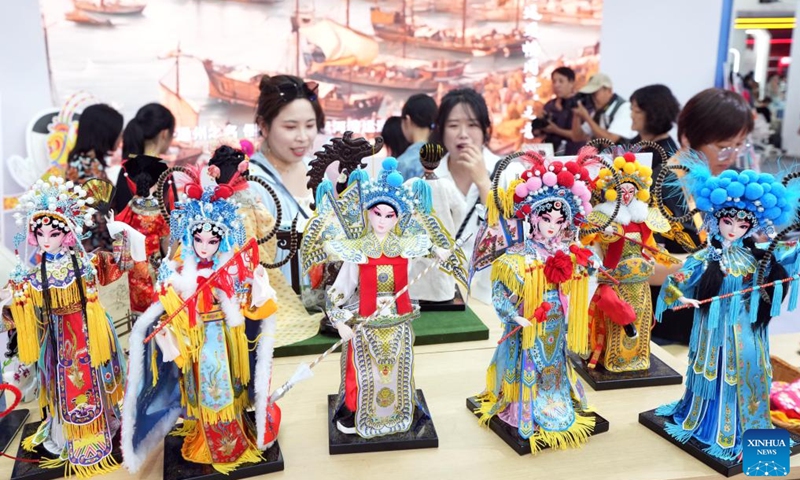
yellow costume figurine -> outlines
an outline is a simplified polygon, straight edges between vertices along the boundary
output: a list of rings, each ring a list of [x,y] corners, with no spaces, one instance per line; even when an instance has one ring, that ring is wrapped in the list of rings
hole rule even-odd
[[[653,274],[655,262],[670,266],[670,256],[654,242],[653,233],[669,230],[669,223],[659,212],[657,208],[649,206],[652,169],[640,164],[633,152],[627,152],[614,158],[614,166],[620,177],[621,198],[617,198],[616,186],[611,169],[601,169],[594,190],[603,202],[593,208],[584,229],[607,223],[612,216],[615,220],[601,232],[582,237],[583,243],[597,246],[603,261],[603,265],[610,275],[598,278],[598,287],[589,306],[590,326],[590,352],[588,367],[593,370],[599,364],[609,372],[628,372],[650,369],[650,334],[653,312],[648,279]]]
[[[25,364],[37,363],[40,381],[39,400],[43,420],[34,434],[22,440],[22,449],[34,452],[39,445],[54,458],[42,457],[39,466],[43,468],[65,468],[65,475],[75,474],[82,478],[113,471],[119,465],[112,455],[112,441],[120,425],[120,403],[122,399],[125,374],[125,360],[111,320],[98,299],[98,287],[118,279],[122,274],[110,252],[85,253],[81,241],[92,226],[95,210],[106,206],[112,191],[110,183],[92,178],[82,186],[51,176],[48,181],[38,180],[20,200],[17,222],[25,227],[25,233],[18,233],[14,240],[18,249],[23,242],[38,249],[40,256],[35,267],[29,270],[21,260],[11,274],[10,289],[3,290],[3,296],[13,295],[10,311],[17,334],[20,361]],[[120,223],[108,221],[110,234],[123,230],[129,237],[134,261],[144,262],[144,238]]]
[[[175,260],[162,262],[156,289],[160,300],[138,319],[131,334],[130,369],[123,413],[122,447],[125,465],[132,473],[138,471],[148,454],[173,427],[179,415],[184,414],[183,426],[172,434],[184,437],[181,453],[186,461],[213,466],[218,472],[229,473],[243,464],[263,461],[261,451],[272,445],[277,431],[276,418],[269,418],[271,413],[280,415],[275,404],[268,412],[268,398],[275,327],[273,315],[276,309],[273,290],[269,285],[265,268],[258,265],[258,249],[255,239],[246,240],[243,222],[236,202],[230,200],[233,190],[222,186],[202,188],[197,176],[191,170],[179,169],[192,177],[170,218],[171,238],[180,244],[180,252]],[[248,360],[248,342],[245,332],[245,322],[261,322],[261,333],[256,345],[257,361],[254,372]],[[245,414],[250,405],[256,409],[256,425]],[[250,382],[255,382],[254,399],[248,391]]]
[[[544,448],[577,447],[586,442],[595,430],[597,417],[591,414],[583,387],[567,359],[567,350],[582,354],[588,350],[588,282],[595,263],[592,253],[578,245],[578,227],[591,211],[588,169],[580,162],[547,162],[536,153],[526,151],[524,158],[532,165],[505,189],[494,188],[488,200],[488,223],[495,226],[502,219],[506,225],[515,225],[508,232],[522,232],[524,220],[530,223],[530,234],[499,251],[495,242],[507,242],[508,235],[499,237],[481,236],[476,241],[476,257],[486,259],[488,251],[500,254],[491,264],[493,306],[503,326],[503,336],[496,349],[486,374],[486,387],[482,394],[470,400],[481,423],[501,421],[501,430],[512,432],[517,442],[528,440],[532,453]]]

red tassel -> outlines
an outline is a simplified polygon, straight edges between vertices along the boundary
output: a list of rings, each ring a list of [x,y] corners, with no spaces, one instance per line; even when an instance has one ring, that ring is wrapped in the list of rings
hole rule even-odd
[[[586,267],[589,263],[589,259],[592,255],[592,251],[588,249],[580,247],[574,244],[569,247],[570,252],[575,255],[576,263],[582,266]]]

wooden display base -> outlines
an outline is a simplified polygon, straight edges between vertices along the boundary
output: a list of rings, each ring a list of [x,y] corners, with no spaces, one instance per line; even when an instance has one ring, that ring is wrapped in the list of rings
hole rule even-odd
[[[164,457],[163,480],[229,480],[247,478],[276,472],[284,470],[284,462],[278,441],[263,453],[264,460],[257,463],[247,463],[226,475],[216,470],[210,465],[191,462],[184,459],[181,450],[183,443],[183,437],[169,435],[165,438],[164,447]]]
[[[338,430],[334,418],[338,395],[328,395],[328,417],[329,451],[330,455],[416,449],[427,448],[438,448],[438,437],[432,419],[421,412],[420,408],[416,406],[411,428],[406,432],[368,439],[363,438],[356,434],[344,434]],[[417,388],[416,393],[419,403],[425,411],[429,411],[422,391]]]
[[[457,286],[455,290],[455,295],[452,300],[444,301],[432,301],[418,300],[421,312],[438,311],[464,311],[466,308],[466,304]]]
[[[629,372],[610,372],[600,365],[593,369],[588,368],[587,361],[570,351],[569,355],[577,373],[596,391],[642,387],[680,384],[684,381],[682,375],[670,367],[653,354],[650,355],[650,368],[646,370]]]
[[[16,456],[21,460],[15,461],[11,476],[11,480],[54,480],[65,476],[65,468],[40,468],[38,461],[42,459],[53,459],[57,457],[51,454],[41,445],[37,446],[34,452],[30,452],[22,448],[22,441],[29,436],[34,434],[38,428],[41,422],[28,423],[24,425],[20,439],[20,445]],[[122,462],[122,456],[119,443],[119,431],[112,440],[112,456],[121,466]],[[37,463],[32,463],[24,460],[37,461]]]
[[[668,420],[666,417],[659,416],[655,414],[655,409],[639,413],[639,423],[656,433],[667,440],[671,443],[719,473],[727,477],[739,474],[743,472],[743,465],[741,461],[731,461],[719,459],[708,454],[704,450],[707,446],[693,438],[685,443],[681,443],[674,438],[666,431],[664,427]],[[800,452],[800,436],[790,432],[790,435],[793,445],[790,450],[792,456]]]
[[[500,419],[496,414],[489,422],[490,429],[496,434],[519,455],[526,455],[532,452],[529,439],[524,439],[519,436],[518,430]],[[595,427],[591,436],[609,431],[609,422],[601,416],[593,412],[588,414],[595,417]],[[475,411],[480,408],[480,403],[476,397],[469,397],[466,401],[466,408],[477,417],[480,418],[481,414]],[[550,448],[546,445],[540,444],[540,450]]]

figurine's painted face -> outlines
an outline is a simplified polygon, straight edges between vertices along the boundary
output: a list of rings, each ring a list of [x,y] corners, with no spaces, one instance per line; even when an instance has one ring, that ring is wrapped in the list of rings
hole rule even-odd
[[[620,185],[622,204],[628,206],[636,196],[636,188],[633,184],[629,183],[624,183]]]
[[[721,237],[725,240],[732,242],[741,238],[748,232],[752,225],[749,221],[730,217],[721,217],[718,224]]]
[[[386,234],[394,228],[399,220],[396,211],[391,206],[384,204],[378,204],[368,209],[368,220],[376,234],[382,235]]]
[[[221,238],[210,231],[201,231],[196,232],[193,236],[193,247],[196,254],[201,260],[209,260],[218,252],[220,245]]]
[[[62,248],[66,236],[65,232],[62,231],[49,225],[43,225],[34,231],[37,243],[40,249],[47,253],[52,254],[58,253]]]
[[[536,228],[540,235],[544,237],[545,239],[550,240],[560,235],[564,228],[567,222],[566,218],[560,209],[553,209],[553,210],[539,214],[535,221]]]

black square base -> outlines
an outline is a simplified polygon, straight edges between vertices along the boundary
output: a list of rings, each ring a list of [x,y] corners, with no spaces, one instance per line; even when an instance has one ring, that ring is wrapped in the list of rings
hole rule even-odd
[[[344,454],[431,448],[438,448],[438,437],[432,419],[424,415],[417,406],[415,410],[411,428],[406,432],[369,439],[365,439],[355,434],[344,434],[337,429],[334,417],[338,395],[328,395],[328,411],[329,455]],[[428,408],[422,390],[417,389],[416,394],[421,406],[428,412]]]
[[[452,300],[444,301],[431,301],[419,300],[420,312],[435,311],[466,311],[466,304],[458,287],[455,287],[455,295]]]
[[[184,438],[176,436],[169,435],[165,437],[164,448],[164,457],[163,480],[229,480],[247,478],[276,472],[284,470],[284,462],[278,440],[271,447],[262,453],[265,459],[261,462],[244,464],[226,475],[216,470],[210,465],[191,462],[183,458],[181,451]]]
[[[639,423],[656,433],[684,451],[719,473],[727,477],[739,474],[743,472],[743,463],[740,461],[728,461],[719,459],[711,456],[704,452],[706,445],[692,438],[688,442],[684,443],[679,442],[666,432],[664,427],[669,418],[656,415],[654,409],[639,414]],[[800,436],[790,432],[790,437],[792,441],[796,443],[791,449],[791,456],[800,453]]]
[[[29,409],[19,409],[12,411],[0,419],[0,451],[7,452],[8,448],[11,442],[21,429],[29,415]]]
[[[30,460],[53,459],[57,457],[49,453],[44,447],[40,445],[36,447],[34,452],[29,452],[22,448],[22,441],[29,436],[35,433],[41,422],[28,423],[24,425],[20,439],[20,445],[16,456],[20,459],[15,461],[11,476],[11,480],[53,480],[64,477],[65,473],[65,468],[54,468],[50,469],[40,468],[38,463],[31,463],[23,460]],[[112,440],[112,457],[121,465],[122,459],[118,432]]]
[[[650,368],[646,370],[627,372],[609,372],[602,365],[597,365],[595,369],[588,368],[586,361],[570,351],[569,355],[577,373],[596,391],[630,388],[679,384],[683,382],[683,376],[652,354],[650,356]]]
[[[530,440],[521,438],[516,428],[509,425],[495,415],[489,422],[490,429],[496,434],[519,455],[525,455],[532,453]],[[591,436],[609,431],[609,422],[603,417],[591,411],[588,415],[595,417],[595,427]],[[480,418],[481,414],[475,411],[480,408],[480,403],[476,397],[469,397],[466,401],[466,408],[477,417]],[[545,449],[549,448],[548,446],[540,443],[540,449]]]

